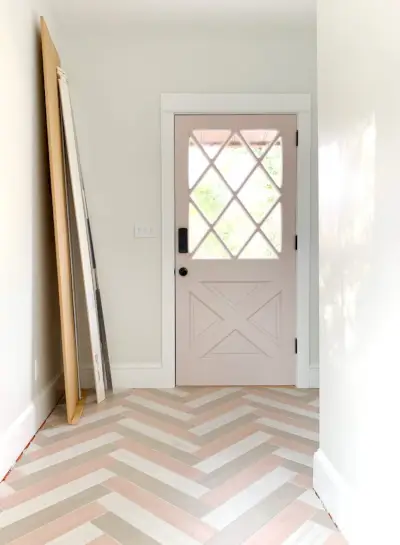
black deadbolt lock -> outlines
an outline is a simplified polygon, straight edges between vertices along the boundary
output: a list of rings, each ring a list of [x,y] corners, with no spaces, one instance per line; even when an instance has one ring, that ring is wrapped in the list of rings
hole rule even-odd
[[[179,270],[179,274],[184,277],[188,275],[188,269],[184,267],[181,267]]]

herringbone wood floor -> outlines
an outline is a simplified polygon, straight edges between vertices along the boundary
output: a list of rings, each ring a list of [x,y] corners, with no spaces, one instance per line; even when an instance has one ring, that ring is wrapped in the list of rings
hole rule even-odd
[[[187,388],[172,390],[139,390],[113,395],[102,405],[89,404],[79,425],[73,428],[64,424],[64,407],[58,407],[5,482],[0,485],[0,545],[200,545],[341,545],[345,543],[312,490],[312,457],[318,442],[318,403],[316,391],[252,388]]]

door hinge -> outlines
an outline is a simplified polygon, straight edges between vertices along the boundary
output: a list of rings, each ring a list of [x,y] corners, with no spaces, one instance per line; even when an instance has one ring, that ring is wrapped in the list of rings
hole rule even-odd
[[[298,352],[298,340],[299,339],[295,338],[295,354],[299,353]]]
[[[300,131],[296,130],[296,147],[298,147],[299,143],[299,132]]]
[[[295,235],[295,249],[297,252],[298,248],[298,235]]]

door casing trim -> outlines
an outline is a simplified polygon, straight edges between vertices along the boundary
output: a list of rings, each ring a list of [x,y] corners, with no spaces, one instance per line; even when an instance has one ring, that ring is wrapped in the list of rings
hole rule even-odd
[[[161,99],[161,153],[162,157],[161,188],[161,203],[162,225],[161,236],[162,256],[162,365],[158,387],[173,388],[176,382],[176,359],[175,340],[176,336],[175,313],[175,208],[174,119],[177,114],[296,114],[299,133],[299,141],[297,159],[297,231],[299,243],[297,254],[297,304],[296,308],[298,349],[296,368],[296,388],[307,388],[311,387],[310,354],[310,295],[311,231],[310,227],[311,207],[311,100],[310,94],[162,94]]]

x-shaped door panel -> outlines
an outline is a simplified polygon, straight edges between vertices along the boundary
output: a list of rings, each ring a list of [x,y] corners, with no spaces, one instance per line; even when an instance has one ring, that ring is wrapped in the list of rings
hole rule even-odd
[[[205,331],[194,337],[191,349],[195,358],[202,358],[212,353],[214,348],[229,337],[233,332],[237,332],[251,345],[270,358],[276,358],[279,352],[279,340],[266,330],[262,331],[251,319],[273,300],[280,297],[281,289],[276,283],[267,282],[263,283],[257,283],[255,289],[243,300],[235,305],[215,289],[207,287],[207,283],[197,283],[192,294],[205,305],[219,318]],[[276,314],[270,317],[277,323],[275,328],[279,330],[280,308],[278,304],[270,311]],[[196,316],[191,312],[191,319],[196,321]],[[228,284],[229,283],[220,283],[221,287]],[[248,352],[253,355],[258,352]]]

